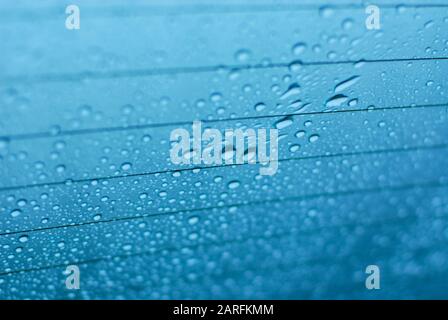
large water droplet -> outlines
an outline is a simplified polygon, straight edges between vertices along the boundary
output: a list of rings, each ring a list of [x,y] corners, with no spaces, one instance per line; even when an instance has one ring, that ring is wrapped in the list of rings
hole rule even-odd
[[[353,76],[337,84],[334,89],[334,92],[337,93],[341,92],[345,90],[359,81],[360,77],[361,76]]]
[[[280,99],[283,100],[287,99],[291,97],[299,94],[300,92],[300,86],[296,83],[292,83],[285,92],[281,95]]]
[[[332,97],[326,101],[326,107],[338,107],[346,101],[348,100],[348,97],[344,95],[340,94],[339,94]]]

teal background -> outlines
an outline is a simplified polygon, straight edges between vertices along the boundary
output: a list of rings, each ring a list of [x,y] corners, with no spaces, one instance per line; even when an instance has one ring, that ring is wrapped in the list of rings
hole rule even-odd
[[[366,30],[366,1],[306,0],[298,1],[248,0],[58,1],[1,1],[0,14],[0,299],[15,299],[423,299],[448,297],[448,151],[448,90],[448,2],[439,0],[417,1],[376,0],[381,12],[381,30]],[[280,130],[278,173],[271,177],[258,177],[258,165],[224,166],[211,168],[173,165],[169,158],[170,132],[177,127],[191,129],[192,120],[201,120],[214,129],[272,127],[285,120],[290,124]],[[81,30],[65,29],[65,6],[77,3],[81,12]],[[64,269],[73,263],[81,269],[81,290],[66,290]],[[381,268],[381,290],[365,289],[365,267],[374,264]],[[285,91],[298,85],[300,93],[284,96]]]

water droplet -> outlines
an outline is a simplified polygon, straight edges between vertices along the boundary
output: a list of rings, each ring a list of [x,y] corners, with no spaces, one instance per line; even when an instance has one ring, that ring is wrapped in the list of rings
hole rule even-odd
[[[314,134],[309,137],[309,141],[312,143],[316,142],[319,138],[319,135],[315,134]]]
[[[344,95],[340,94],[336,95],[327,100],[325,104],[327,108],[328,107],[338,107],[346,101],[348,100],[348,97]]]
[[[149,135],[145,135],[142,137],[142,141],[146,143],[147,142],[151,141],[151,136]]]
[[[144,199],[146,199],[148,195],[146,194],[148,193],[141,193],[139,196],[139,198],[143,200]]]
[[[125,171],[127,171],[131,169],[132,168],[132,164],[128,162],[125,163],[124,162],[121,166],[121,169]]]
[[[210,95],[210,100],[213,102],[217,102],[221,100],[222,98],[222,97],[221,93],[217,92],[215,92]]]
[[[275,128],[280,129],[278,130],[283,129],[289,126],[293,123],[293,118],[289,116],[286,117],[281,119],[274,124]]]
[[[191,235],[190,233],[188,237],[189,239],[190,240],[197,240],[198,238],[198,234],[196,233],[191,233]]]
[[[159,194],[160,197],[166,197],[167,196],[167,192],[165,191],[160,191]]]
[[[255,110],[259,112],[265,109],[266,107],[267,106],[263,103],[257,103],[254,107]]]
[[[10,140],[7,138],[2,137],[1,139],[0,137],[0,150],[5,149],[8,145]]]
[[[132,245],[130,244],[126,244],[122,246],[123,250],[128,251],[130,251],[132,249]]]
[[[334,91],[336,93],[338,93],[345,90],[353,85],[359,81],[360,77],[361,76],[353,76],[349,78],[348,79],[341,82],[335,86]]]
[[[303,62],[299,60],[296,60],[292,62],[289,65],[289,70],[292,72],[297,72],[302,69],[303,65]]]
[[[199,217],[195,216],[193,216],[189,218],[188,221],[189,224],[192,225],[196,224],[199,220]]]
[[[12,213],[10,213],[12,217],[16,217],[20,215],[22,212],[21,210],[17,209],[14,210],[10,212]]]
[[[134,109],[134,106],[130,104],[129,104],[122,106],[122,112],[124,115],[128,115],[132,113]]]
[[[288,88],[280,97],[281,100],[284,100],[296,95],[298,95],[300,92],[300,86],[296,83],[292,84],[288,87]]]
[[[348,103],[348,105],[352,107],[357,105],[358,103],[358,99],[354,98],[355,99],[351,99]]]
[[[251,54],[250,50],[246,49],[240,49],[242,50],[238,50],[235,54],[235,59],[239,62],[247,62],[250,58]]]
[[[319,9],[319,13],[323,18],[327,18],[332,16],[334,12],[334,9],[332,7],[328,6],[324,6]]]
[[[230,189],[235,189],[239,187],[240,186],[240,182],[236,180],[229,182],[228,187]]]
[[[296,152],[300,149],[300,145],[296,144],[292,145],[291,145],[289,149],[291,153],[292,152]]]
[[[301,130],[297,131],[295,135],[297,138],[301,138],[305,136],[306,132],[304,130]]]
[[[302,42],[301,42],[294,44],[292,48],[292,51],[294,55],[299,55],[305,51],[307,47],[306,43]]]
[[[19,237],[19,242],[24,243],[28,241],[29,239],[28,235],[23,235]]]
[[[351,29],[354,23],[354,21],[352,19],[348,18],[346,19],[342,22],[342,27],[344,30],[348,30]]]

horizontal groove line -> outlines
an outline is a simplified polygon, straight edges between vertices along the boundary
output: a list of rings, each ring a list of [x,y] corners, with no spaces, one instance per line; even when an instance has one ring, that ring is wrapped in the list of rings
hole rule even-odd
[[[242,207],[250,205],[259,205],[269,203],[273,203],[289,201],[296,201],[306,199],[310,199],[322,197],[344,196],[361,193],[374,193],[384,191],[391,191],[411,189],[421,186],[428,187],[442,187],[448,184],[435,181],[421,184],[410,184],[398,186],[387,186],[363,189],[331,192],[313,194],[290,197],[286,197],[271,199],[252,201],[245,202],[220,206],[213,206],[193,209],[179,210],[174,210],[169,212],[155,213],[150,213],[127,217],[121,217],[105,220],[93,221],[48,227],[0,233],[0,236],[5,236],[28,233],[70,228],[101,224],[150,218],[185,213],[197,212],[235,207]]]
[[[88,79],[94,80],[103,79],[128,78],[143,77],[158,75],[165,75],[188,74],[214,72],[224,70],[239,70],[262,69],[286,68],[295,62],[299,63],[303,66],[315,66],[334,65],[364,63],[389,63],[398,62],[421,61],[441,61],[448,60],[448,57],[420,57],[415,58],[367,59],[353,60],[331,61],[322,61],[306,62],[296,60],[289,63],[283,63],[232,65],[197,66],[187,67],[174,67],[147,69],[124,70],[106,71],[89,71],[78,73],[44,74],[29,76],[22,75],[12,76],[7,76],[0,79],[0,83],[24,83],[29,84],[37,83],[82,81]]]
[[[135,5],[124,11],[122,6],[82,6],[86,12],[95,13],[95,18],[121,18],[126,17],[188,15],[209,14],[223,14],[240,13],[287,12],[314,11],[324,7],[328,7],[334,10],[356,10],[365,8],[368,4],[358,3],[326,4],[296,4],[292,3],[278,4],[264,4],[260,3],[247,5],[243,4],[225,5],[220,4],[216,5],[199,4],[183,5]],[[18,22],[32,22],[43,18],[47,19],[60,17],[63,12],[63,7],[41,7],[37,10],[25,12],[19,12],[14,15],[14,11],[21,10],[12,7],[4,9],[7,15],[2,15],[2,21],[18,21],[13,18],[19,17],[23,19]],[[448,8],[448,4],[436,3],[417,3],[413,4],[395,3],[374,3],[382,9],[395,9],[399,6],[403,8],[427,9]]]
[[[162,248],[158,250],[154,250],[142,251],[129,254],[121,254],[76,261],[64,264],[60,264],[40,267],[18,270],[4,272],[0,272],[0,276],[7,276],[9,275],[48,270],[56,268],[64,268],[69,265],[87,265],[115,259],[126,259],[141,256],[152,255],[156,253],[165,251],[174,252],[184,248],[195,249],[206,247],[219,247],[231,244],[242,244],[249,241],[263,239],[263,240],[278,239],[293,235],[292,231],[289,230],[284,232],[280,232],[266,236],[265,234],[257,235],[217,242],[212,242],[188,245],[180,247],[176,246]],[[325,229],[325,230],[339,228],[354,226],[358,226],[359,224],[355,222],[348,222],[350,223],[345,223],[316,228],[309,230],[302,230],[298,236],[312,232],[314,232]],[[399,221],[418,218],[415,214],[410,216],[381,219],[362,224],[364,226],[370,226],[386,222]]]
[[[8,141],[17,140],[41,139],[48,138],[58,138],[66,136],[72,136],[88,134],[95,134],[111,132],[115,132],[133,130],[140,130],[165,127],[178,126],[184,126],[192,124],[193,120],[189,121],[169,122],[164,123],[148,124],[110,127],[83,129],[62,131],[56,134],[49,132],[41,132],[4,135],[0,136],[0,140]],[[212,120],[197,120],[203,123],[211,123],[230,122],[263,119],[269,119],[285,117],[310,116],[315,115],[323,115],[344,113],[367,112],[382,111],[411,109],[432,108],[439,108],[448,107],[448,102],[444,103],[420,105],[413,105],[390,107],[369,108],[357,109],[350,109],[327,111],[321,111],[297,113],[266,115],[229,118]]]
[[[102,181],[137,177],[141,177],[159,174],[168,174],[178,172],[187,172],[199,169],[204,170],[232,167],[245,166],[250,164],[246,163],[243,163],[241,164],[229,164],[210,166],[200,166],[176,169],[172,169],[161,171],[147,172],[131,174],[90,178],[82,179],[70,179],[62,181],[57,181],[45,183],[40,183],[14,186],[2,187],[0,188],[0,192],[20,190],[32,188],[45,187],[64,185],[69,186],[76,183],[82,183],[96,181]],[[321,155],[287,158],[276,160],[278,162],[295,161],[317,159],[323,159],[337,157],[352,156],[356,156],[372,154],[419,151],[420,150],[424,150],[443,149],[448,147],[448,144],[443,143],[444,144],[414,146],[398,148],[384,149],[373,150],[354,152],[350,152],[335,154]],[[259,161],[250,165],[261,165]]]

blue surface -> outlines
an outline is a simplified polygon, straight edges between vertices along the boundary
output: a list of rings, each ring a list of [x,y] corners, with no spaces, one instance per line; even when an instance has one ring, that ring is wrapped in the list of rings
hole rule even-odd
[[[81,11],[81,30],[65,29],[65,7],[74,1],[1,1],[0,16],[0,299],[155,299],[280,298],[331,299],[448,298],[448,90],[448,1],[376,1],[381,10],[381,29],[369,31],[365,26],[365,1],[184,0],[154,1],[76,1]],[[169,158],[170,132],[177,127],[190,128],[193,120],[208,121],[207,125],[218,129],[272,127],[287,116],[293,123],[280,130],[278,174],[258,177],[258,165],[225,166],[212,168],[174,165]],[[381,290],[366,290],[364,269],[373,263],[381,268]],[[81,268],[81,290],[66,290],[64,267],[74,264]],[[300,94],[284,100],[280,97],[292,85],[300,85]],[[338,93],[346,97],[342,103],[326,103]],[[239,181],[238,188],[228,188],[231,181]],[[263,110],[254,107],[264,102]]]

